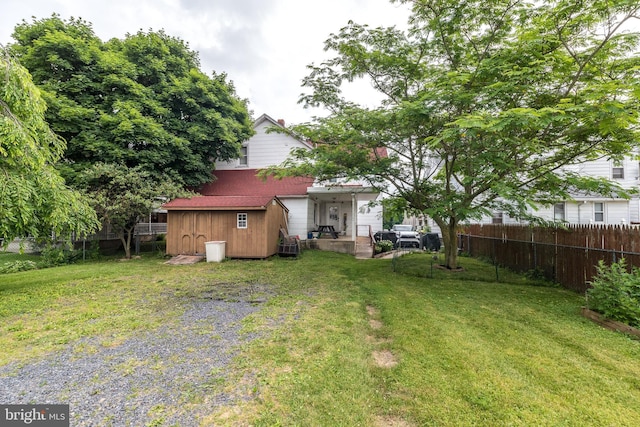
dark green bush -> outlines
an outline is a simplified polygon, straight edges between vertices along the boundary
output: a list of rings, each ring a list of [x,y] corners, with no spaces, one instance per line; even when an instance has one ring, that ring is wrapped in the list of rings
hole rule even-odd
[[[69,249],[68,247],[49,246],[42,250],[40,264],[41,267],[50,267],[68,264],[72,264],[82,259],[82,251]]]
[[[640,327],[640,270],[634,267],[629,273],[624,257],[620,261],[609,266],[600,261],[597,267],[597,275],[591,283],[591,287],[587,292],[587,302],[588,308],[598,312],[610,319],[622,322],[635,327]]]
[[[393,242],[389,240],[382,240],[375,243],[375,252],[378,253],[388,252],[392,250],[393,248]]]

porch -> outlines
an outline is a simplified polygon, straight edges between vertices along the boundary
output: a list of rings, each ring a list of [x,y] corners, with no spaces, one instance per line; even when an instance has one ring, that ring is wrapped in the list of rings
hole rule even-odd
[[[365,259],[372,258],[374,250],[371,236],[358,236],[354,241],[351,236],[345,236],[339,235],[338,238],[331,238],[330,236],[313,239],[308,239],[301,242],[306,249],[314,249],[349,254],[354,256],[359,259]]]
[[[377,231],[382,228],[381,208],[377,207],[371,208],[370,204],[375,201],[378,195],[373,189],[359,185],[352,185],[330,184],[332,185],[308,187],[307,191],[311,202],[312,216],[308,215],[307,231],[318,232],[322,238],[331,238],[335,243],[318,243],[322,248],[329,247],[342,247],[346,245],[352,248],[345,253],[355,254],[355,243],[361,237],[373,237],[373,232]],[[341,241],[351,241],[351,244],[342,244]]]

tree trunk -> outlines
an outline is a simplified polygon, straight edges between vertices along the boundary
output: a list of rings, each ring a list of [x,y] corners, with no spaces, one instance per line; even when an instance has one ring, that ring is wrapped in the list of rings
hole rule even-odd
[[[457,269],[458,247],[458,240],[457,235],[458,221],[451,217],[448,222],[434,218],[435,222],[437,223],[441,230],[443,241],[445,257],[445,266],[449,269]]]
[[[120,237],[125,251],[125,258],[127,259],[131,259],[131,244],[132,230],[126,230],[121,233]]]

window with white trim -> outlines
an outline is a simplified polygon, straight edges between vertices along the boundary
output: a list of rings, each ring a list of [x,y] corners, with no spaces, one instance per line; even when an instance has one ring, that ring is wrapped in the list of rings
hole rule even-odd
[[[620,166],[615,166],[613,167],[612,168],[612,178],[615,179],[624,179],[624,167]]]
[[[597,202],[595,203],[594,204],[594,221],[597,222],[604,222],[604,203],[602,202]]]
[[[237,228],[240,229],[246,229],[248,225],[248,214],[246,213],[238,213],[237,216]]]
[[[555,204],[554,205],[554,221],[565,221],[566,217],[565,216],[565,203],[557,203]]]
[[[242,166],[247,166],[248,164],[248,148],[245,144],[245,146],[242,146],[240,150],[241,154],[240,158],[239,159],[239,165]]]
[[[494,212],[492,218],[492,223],[495,224],[503,224],[504,218],[504,213],[502,212]]]

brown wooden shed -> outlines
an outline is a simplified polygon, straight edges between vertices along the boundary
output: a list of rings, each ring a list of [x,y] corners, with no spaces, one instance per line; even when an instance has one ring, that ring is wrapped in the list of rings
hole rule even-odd
[[[189,199],[176,199],[164,205],[167,212],[167,255],[205,255],[205,242],[214,241],[225,241],[225,257],[234,258],[264,258],[277,254],[280,229],[286,228],[287,209],[276,196],[200,196]]]

